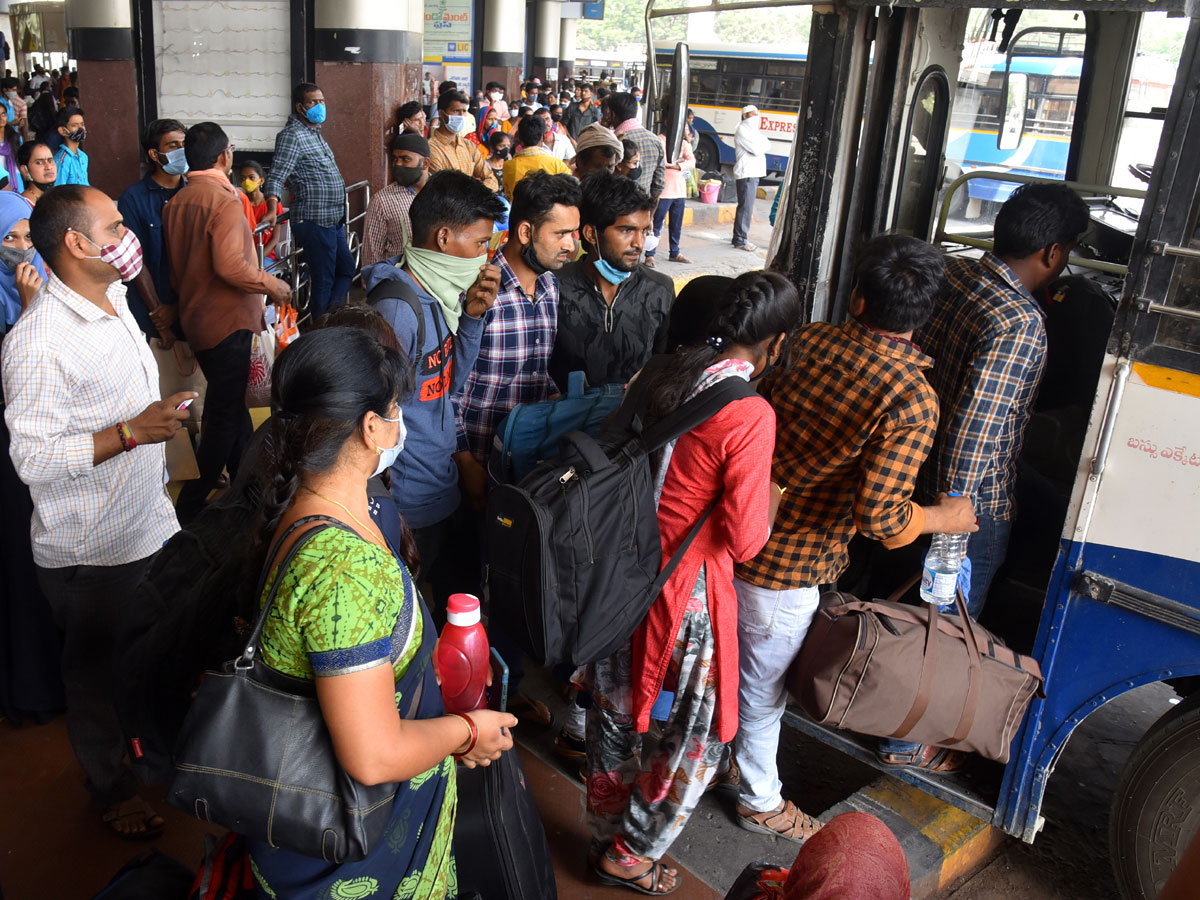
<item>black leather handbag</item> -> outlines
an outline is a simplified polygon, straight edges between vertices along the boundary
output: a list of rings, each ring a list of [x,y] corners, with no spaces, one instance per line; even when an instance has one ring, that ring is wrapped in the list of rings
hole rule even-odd
[[[273,558],[290,533],[316,520],[324,521],[301,536],[284,558],[242,656],[205,675],[183,725],[168,800],[173,805],[198,818],[283,849],[335,863],[363,859],[381,837],[390,816],[397,789],[396,783],[367,786],[350,777],[338,762],[311,682],[272,671],[257,656],[259,640],[284,574],[302,545],[331,526],[355,533],[347,525],[322,515],[301,518],[284,533],[267,557],[256,595],[261,596]],[[424,666],[413,664],[399,687],[409,700],[406,718],[410,718],[420,700]],[[416,588],[402,566],[405,591],[416,597]]]

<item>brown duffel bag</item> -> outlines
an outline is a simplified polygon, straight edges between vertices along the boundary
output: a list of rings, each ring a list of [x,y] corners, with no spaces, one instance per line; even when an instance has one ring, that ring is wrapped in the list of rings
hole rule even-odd
[[[969,751],[1006,764],[1012,741],[1033,696],[1041,692],[1042,676],[1036,660],[1014,652],[967,616],[961,593],[957,599],[959,617],[942,615],[932,603],[913,606],[890,601],[860,601],[848,594],[830,592],[823,595],[804,642],[787,675],[787,688],[815,722],[866,734],[914,741]]]

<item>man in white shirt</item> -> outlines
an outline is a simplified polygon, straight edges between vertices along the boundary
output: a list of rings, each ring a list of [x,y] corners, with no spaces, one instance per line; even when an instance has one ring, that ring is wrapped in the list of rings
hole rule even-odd
[[[124,837],[146,838],[162,830],[163,820],[137,795],[134,777],[123,761],[125,743],[111,694],[113,657],[122,607],[129,602],[153,555],[179,528],[165,485],[165,443],[189,415],[175,407],[197,394],[185,391],[161,401],[156,361],[126,301],[126,286],[141,270],[141,248],[110,198],[92,187],[72,185],[46,192],[30,217],[31,238],[52,274],[4,341],[2,371],[12,461],[20,478],[29,486],[34,506],[31,528],[32,550],[40,585],[63,632],[62,672],[67,702],[67,726],[72,745],[108,827]]]
[[[766,155],[769,145],[769,139],[760,129],[759,110],[753,104],[742,108],[742,120],[735,132],[736,161],[734,171],[736,182],[737,205],[732,240],[734,248],[749,251],[757,250],[757,246],[749,242],[748,236],[759,179],[766,175]]]

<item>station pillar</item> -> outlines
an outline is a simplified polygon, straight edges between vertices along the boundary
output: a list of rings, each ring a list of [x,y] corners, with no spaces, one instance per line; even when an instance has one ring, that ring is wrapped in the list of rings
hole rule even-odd
[[[81,108],[84,112],[88,135],[84,147],[89,159],[89,182],[114,199],[141,176],[138,82],[134,57],[132,10],[130,0],[67,0],[65,9],[69,53],[77,61]]]
[[[494,81],[503,84],[510,103],[519,98],[525,45],[526,23],[525,0],[484,0],[483,45],[481,54],[482,84]]]
[[[562,18],[560,29],[558,60],[559,76],[560,80],[573,76],[577,54],[577,31],[579,19],[573,18]]]
[[[533,74],[544,81],[548,79],[554,81],[561,77],[557,72],[559,61],[560,32],[562,19],[563,0],[537,0],[536,11],[533,68]]]
[[[403,103],[420,97],[424,8],[422,0],[316,0],[314,15],[314,76],[326,99],[328,119],[322,133],[334,153],[347,185],[366,179],[373,193],[387,184],[390,156],[387,144],[394,132],[397,110]]]

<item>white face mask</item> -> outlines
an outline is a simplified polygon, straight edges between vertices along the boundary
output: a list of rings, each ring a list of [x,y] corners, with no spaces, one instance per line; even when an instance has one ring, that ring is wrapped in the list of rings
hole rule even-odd
[[[407,433],[402,411],[398,410],[398,415],[395,419],[379,416],[382,421],[398,423],[398,432],[396,444],[390,448],[376,447],[379,457],[376,469],[372,476],[379,475],[394,464],[403,449]]]

